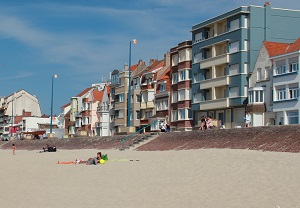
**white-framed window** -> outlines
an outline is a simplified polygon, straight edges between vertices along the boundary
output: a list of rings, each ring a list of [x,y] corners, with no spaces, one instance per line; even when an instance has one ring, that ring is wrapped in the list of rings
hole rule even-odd
[[[124,102],[124,94],[119,94],[119,102]]]
[[[249,27],[249,24],[248,17],[245,17],[244,20],[244,27],[247,28]]]
[[[169,105],[168,107],[168,100],[165,100],[163,101],[164,105],[164,109],[168,109]]]
[[[179,52],[179,58],[178,62],[182,62],[187,60],[187,55],[186,57],[187,53],[187,50],[185,49],[181,50]]]
[[[173,110],[172,113],[172,121],[177,121],[178,120],[177,111],[178,110]]]
[[[229,53],[234,53],[239,51],[239,41],[235,41],[237,42],[233,42],[229,44]]]
[[[173,74],[172,75],[172,84],[177,84],[178,82],[178,75],[179,74],[175,73]]]
[[[276,69],[276,75],[285,74],[286,72],[286,66],[284,65],[280,66],[277,66]]]
[[[185,112],[186,114],[185,110],[187,109],[179,109],[178,112],[179,116],[178,114],[178,120],[185,120]]]
[[[291,72],[289,73],[298,71],[298,65],[300,64],[296,63],[291,63],[289,67],[289,72]]]
[[[160,84],[160,92],[165,92],[166,90],[166,84],[164,83],[165,84]]]
[[[114,74],[110,77],[112,77],[111,80],[112,85],[113,84],[117,84],[119,80],[119,74]]]
[[[174,66],[178,65],[178,54],[176,54],[172,56],[172,66]]]
[[[178,101],[186,100],[185,99],[185,90],[179,90],[178,93]]]
[[[194,97],[193,99],[194,103],[198,103],[202,101],[202,93],[196,93],[195,92]]]
[[[280,88],[282,89],[277,89],[277,99],[278,101],[282,100],[286,100],[286,89],[284,88]]]
[[[186,70],[181,70],[183,71],[179,71],[179,75],[180,81],[182,81],[186,80]]]
[[[298,88],[289,88],[289,99],[293,99],[298,98],[299,94],[298,96],[299,90]]]
[[[177,91],[174,91],[172,94],[172,102],[175,103],[178,101],[178,95]]]
[[[136,95],[136,102],[139,103],[141,102],[141,95]]]
[[[230,98],[234,97],[238,97],[239,95],[239,87],[230,87],[229,90],[229,97],[232,97]]]
[[[203,36],[202,32],[198,32],[200,33],[196,33],[195,36],[194,42],[197,43],[203,40],[202,39]]]
[[[194,82],[200,82],[201,78],[201,74],[199,73],[194,73],[194,74],[193,78],[194,76]]]
[[[157,103],[156,101],[156,110],[158,111],[162,109],[161,102],[162,101],[158,101]]]
[[[193,63],[198,63],[203,59],[202,52],[198,52],[200,53],[196,53],[195,52],[194,57]]]
[[[299,122],[299,112],[297,111],[289,111],[291,112],[287,112],[288,124],[298,124]]]
[[[235,75],[239,74],[239,64],[232,64],[234,65],[230,65],[229,68],[229,75]]]
[[[238,29],[240,26],[239,19],[235,19],[235,20],[230,21],[230,30],[229,28],[230,31]]]
[[[124,118],[124,110],[122,109],[123,110],[119,110],[118,113],[118,118]]]

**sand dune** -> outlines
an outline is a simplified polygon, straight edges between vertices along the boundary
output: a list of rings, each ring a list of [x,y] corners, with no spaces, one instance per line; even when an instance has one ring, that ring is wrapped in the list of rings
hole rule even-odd
[[[61,207],[84,208],[103,207],[115,208],[124,207],[215,207],[229,208],[239,207],[300,207],[300,154],[292,153],[263,152],[246,150],[212,149],[201,149],[199,150],[167,151],[132,151],[104,150],[103,153],[108,153],[109,161],[103,165],[92,166],[80,165],[57,165],[57,161],[69,161],[78,158],[86,159],[96,154],[97,150],[60,150],[55,153],[38,153],[34,151],[17,150],[17,154],[13,156],[12,151],[0,150],[1,180],[1,188],[0,207],[34,208]]]

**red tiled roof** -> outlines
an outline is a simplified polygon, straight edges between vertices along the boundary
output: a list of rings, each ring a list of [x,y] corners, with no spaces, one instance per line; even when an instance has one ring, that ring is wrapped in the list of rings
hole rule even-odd
[[[273,42],[264,41],[264,44],[268,52],[269,56],[270,57],[279,55],[285,53],[286,50],[289,45],[290,44],[285,43]]]
[[[287,48],[286,53],[292,53],[290,52],[300,51],[300,38],[299,38]]]
[[[101,101],[103,97],[104,92],[103,91],[99,91],[95,90],[94,92],[93,90],[93,95],[94,101]]]
[[[80,97],[84,95],[86,93],[92,89],[92,87],[88,87],[90,88],[87,88],[78,94],[77,93],[76,97]]]
[[[161,75],[162,76],[158,78],[157,82],[161,82],[166,81],[166,91],[169,92],[170,90],[171,85],[170,80],[170,67],[168,67],[165,72]],[[159,93],[160,87],[158,84],[156,91],[157,95]]]
[[[71,104],[69,103],[66,104],[62,106],[61,107],[61,108],[65,108],[69,106]]]
[[[109,85],[106,85],[107,94],[110,94],[110,89],[111,89]]]
[[[131,71],[133,71],[137,69],[138,65],[139,64],[134,64],[136,65],[132,65],[130,68]]]

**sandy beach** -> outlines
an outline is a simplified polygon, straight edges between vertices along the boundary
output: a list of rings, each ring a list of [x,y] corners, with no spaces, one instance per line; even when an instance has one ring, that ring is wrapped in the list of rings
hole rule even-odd
[[[105,150],[101,152],[108,154],[109,161],[102,165],[58,165],[56,161],[72,161],[76,159],[86,159],[95,155],[98,150],[59,150],[55,153],[38,153],[34,151],[17,150],[16,155],[8,150],[0,150],[1,180],[1,188],[0,207],[25,208],[68,207],[77,208],[110,207],[108,208],[121,207],[218,207],[226,208],[243,207],[268,207],[273,208],[300,207],[300,154],[292,153],[265,152],[245,150],[217,149],[201,149],[199,150],[167,151],[133,151]]]

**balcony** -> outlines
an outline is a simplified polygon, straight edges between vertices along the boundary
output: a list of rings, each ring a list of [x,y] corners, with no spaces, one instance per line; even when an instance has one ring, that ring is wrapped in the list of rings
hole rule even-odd
[[[86,117],[91,115],[91,112],[86,110],[87,111],[82,111],[81,114],[82,116]]]
[[[227,85],[229,85],[229,78],[230,77],[224,76],[216,78],[215,78],[201,81],[200,84],[200,89],[208,89],[214,87],[222,86]]]
[[[100,112],[105,111],[109,111],[109,106],[99,106],[101,107],[97,107],[97,111]]]
[[[124,126],[126,122],[126,119],[124,118],[115,118],[114,123],[115,126]]]
[[[203,110],[218,109],[225,108],[229,107],[229,99],[227,98],[220,98],[222,99],[210,100],[200,102],[200,109]]]
[[[147,105],[147,108],[154,108],[154,104],[153,101],[148,101],[146,105]]]
[[[205,68],[209,68],[213,66],[220,65],[224,64],[229,63],[229,54],[225,53],[227,54],[224,54],[217,56],[205,59],[200,61],[200,66],[203,70]]]
[[[116,87],[115,90],[115,95],[120,94],[122,94],[126,92],[126,90],[124,86],[120,86],[122,87]]]
[[[115,110],[124,109],[125,109],[126,105],[126,103],[124,102],[116,102],[115,105]]]
[[[140,109],[142,109],[142,110],[147,108],[147,103],[145,102],[141,102],[140,105]]]

